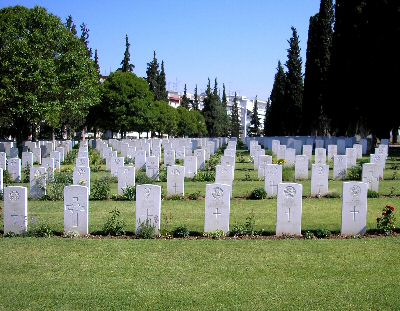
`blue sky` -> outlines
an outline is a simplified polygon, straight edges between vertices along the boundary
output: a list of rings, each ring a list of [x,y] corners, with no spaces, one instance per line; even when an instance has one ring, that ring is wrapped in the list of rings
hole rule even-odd
[[[271,90],[278,60],[286,62],[288,45],[287,41],[291,35],[290,26],[296,27],[299,33],[303,64],[305,57],[309,17],[318,11],[320,0],[130,0],[117,0],[113,1],[95,0],[1,0],[1,7],[20,5],[31,7],[37,5],[45,7],[49,12],[60,17],[64,22],[68,15],[72,15],[75,24],[79,25],[84,21],[90,30],[89,44],[93,49],[98,49],[101,73],[107,75],[118,68],[123,57],[126,33],[131,44],[131,60],[135,67],[134,72],[139,76],[145,77],[147,63],[151,61],[155,49],[158,61],[164,60],[168,87],[182,92],[185,82],[189,92],[193,92],[196,83],[200,92],[205,89],[208,76],[212,82],[216,76],[220,86],[225,83],[227,91],[254,98],[257,94],[259,99],[268,99]]]

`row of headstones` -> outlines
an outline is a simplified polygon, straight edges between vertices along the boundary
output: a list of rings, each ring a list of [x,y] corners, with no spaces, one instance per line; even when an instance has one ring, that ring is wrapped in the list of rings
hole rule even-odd
[[[343,187],[342,222],[341,227],[341,235],[357,235],[366,233],[367,213],[367,184],[362,182],[344,182]],[[302,209],[302,185],[294,183],[280,183],[277,188],[278,192],[277,204],[276,235],[301,235]],[[204,232],[211,232],[217,230],[229,232],[230,228],[230,201],[232,189],[230,185],[214,183],[206,185],[205,212]],[[64,232],[75,232],[82,235],[89,234],[89,189],[85,186],[74,185],[64,187]],[[28,230],[28,213],[27,188],[14,186],[5,188],[4,195],[4,234],[11,232],[18,234],[22,234]],[[137,185],[136,192],[136,233],[144,222],[150,224],[159,231],[161,223],[161,185]]]
[[[248,137],[244,140],[248,148],[251,141],[256,141],[267,149],[272,150],[273,141],[279,141],[280,145],[285,145],[289,148],[293,148],[296,150],[296,154],[301,154],[301,149],[303,145],[310,145],[314,148],[322,148],[326,147],[330,145],[338,145],[338,155],[345,155],[345,149],[353,146],[357,141],[357,137],[336,137],[332,136],[328,137],[320,137],[298,136],[293,137],[283,136],[276,136],[274,137]],[[371,146],[371,139],[360,139],[358,143],[362,145],[362,154],[368,154],[370,150]],[[383,145],[389,145],[389,139],[383,139],[379,142]]]

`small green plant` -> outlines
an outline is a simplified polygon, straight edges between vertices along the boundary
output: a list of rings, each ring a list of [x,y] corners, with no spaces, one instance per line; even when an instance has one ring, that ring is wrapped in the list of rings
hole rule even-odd
[[[94,149],[90,149],[89,152],[90,163],[90,167],[91,171],[95,172],[99,172],[101,169],[101,165],[103,164],[103,160],[98,152]]]
[[[231,237],[232,236],[253,236],[255,233],[255,217],[254,212],[250,212],[252,213],[250,215],[246,217],[246,220],[244,224],[235,224],[230,232]]]
[[[330,230],[326,229],[317,229],[315,232],[315,236],[319,239],[329,238],[331,235],[331,234]]]
[[[54,233],[53,231],[48,224],[44,223],[40,223],[32,226],[30,228],[27,232],[26,235],[30,237],[43,237],[48,238],[54,235]]]
[[[204,236],[209,238],[216,239],[220,239],[224,237],[225,237],[225,232],[221,230],[214,230],[216,231],[206,232],[205,231]]]
[[[273,160],[273,164],[277,164],[284,165],[285,164],[285,160],[283,159],[276,159],[278,160]]]
[[[73,150],[67,154],[64,158],[63,164],[74,164],[75,162],[75,161],[77,154],[78,151],[76,147],[75,149],[75,145],[73,149]]]
[[[155,182],[155,180],[147,176],[145,172],[141,171],[138,171],[136,175],[136,183],[139,184],[154,184]]]
[[[110,191],[111,193],[109,178],[105,177],[102,177],[102,178],[94,180],[94,181],[91,187],[91,199],[94,200],[107,200],[110,196]]]
[[[397,180],[398,178],[398,172],[397,171],[393,171],[392,178],[392,180]]]
[[[356,181],[357,181],[361,180],[362,176],[362,167],[358,165],[354,166],[349,169],[348,169],[346,177],[347,180]]]
[[[123,220],[121,218],[120,212],[116,207],[111,211],[110,212],[110,216],[106,221],[104,225],[102,230],[105,235],[116,236],[120,236],[125,234],[125,229],[124,231],[125,224]]]
[[[305,231],[304,236],[303,234],[305,240],[306,239],[314,239],[314,237],[315,237],[313,232],[309,231]]]
[[[139,221],[140,223],[137,229],[136,236],[137,238],[142,239],[152,239],[156,238],[157,232],[155,231],[157,231],[154,225],[152,225],[151,221],[148,219],[145,220],[147,221],[141,222]]]
[[[328,193],[323,196],[326,198],[340,198],[341,196],[339,192],[335,191],[329,191]]]
[[[283,166],[282,169],[282,180],[288,182],[294,182],[294,171],[293,167],[287,167]]]
[[[372,190],[368,190],[368,192],[367,197],[370,198],[379,198],[379,196],[380,196],[378,192]]]
[[[197,192],[194,192],[188,195],[189,200],[198,200],[200,197],[200,191],[195,191]]]
[[[166,196],[165,198],[166,200],[170,200],[175,201],[184,200],[184,196],[178,195],[169,195],[171,196]]]
[[[50,200],[52,201],[63,200],[64,192],[64,187],[72,184],[73,182],[72,174],[71,173],[61,172],[56,172],[55,171],[54,176],[52,181],[47,183],[46,192],[46,196],[43,197],[44,200]]]
[[[27,165],[23,167],[22,172],[22,177],[23,175],[22,182],[25,183],[29,183],[30,181],[30,167],[31,166]]]
[[[258,200],[265,199],[267,196],[267,194],[264,188],[260,187],[255,189],[254,189],[250,194],[248,198],[254,200]]]
[[[175,228],[172,233],[174,238],[185,238],[189,237],[190,232],[189,231],[186,226],[180,226],[176,228]]]
[[[215,180],[215,171],[198,171],[198,172],[193,179],[193,181],[204,182],[214,182]]]
[[[12,178],[12,177],[8,170],[3,170],[3,184],[6,185],[12,184],[15,181]]]
[[[134,201],[136,196],[136,187],[134,186],[128,186],[123,189],[122,199],[129,201]]]
[[[159,180],[162,182],[167,182],[167,169],[165,168],[159,171]]]
[[[245,174],[244,181],[251,181],[252,180],[250,174],[251,173],[246,172]]]
[[[377,229],[381,231],[386,235],[390,235],[394,231],[396,218],[395,217],[395,207],[388,205],[386,205],[383,210],[382,213],[381,217],[377,217]]]

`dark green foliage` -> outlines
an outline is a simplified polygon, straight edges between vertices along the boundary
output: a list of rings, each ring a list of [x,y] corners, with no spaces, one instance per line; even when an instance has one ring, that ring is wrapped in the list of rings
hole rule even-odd
[[[33,225],[30,225],[29,229],[26,234],[27,236],[32,237],[43,237],[48,238],[53,236],[54,234],[54,232],[48,224],[43,222],[41,223]]]
[[[190,232],[186,226],[180,226],[176,228],[175,228],[172,233],[174,238],[185,238],[189,237]]]
[[[30,166],[26,166],[22,168],[22,177],[23,175],[22,182],[25,183],[29,183],[30,181]]]
[[[255,233],[255,218],[254,213],[251,213],[250,215],[246,217],[246,220],[244,224],[235,224],[232,229],[229,233],[230,236],[253,236]]]
[[[83,22],[80,26],[81,30],[81,36],[80,38],[81,40],[84,44],[87,50],[88,56],[91,57],[92,57],[92,50],[89,46],[89,40],[88,42],[89,36],[89,29],[88,29],[86,24],[84,23]]]
[[[64,165],[69,164],[75,164],[75,160],[77,155],[78,149],[74,148],[72,149],[74,150],[70,151],[67,155],[65,155],[63,163]]]
[[[215,180],[215,171],[209,170],[207,171],[198,171],[198,172],[193,179],[194,181],[203,182],[214,182]]]
[[[137,229],[136,236],[137,238],[142,239],[155,239],[157,235],[157,231],[155,227],[155,226],[152,225],[150,220],[146,219],[146,221],[142,222],[140,222],[140,224]]]
[[[122,196],[125,200],[134,201],[136,196],[136,187],[134,186],[128,186],[123,189],[123,194]]]
[[[372,190],[368,190],[368,192],[367,197],[370,198],[379,198],[379,196],[380,196],[378,192]]]
[[[223,92],[221,101],[223,106],[226,108],[227,106],[227,99],[226,95],[225,84],[223,84]]]
[[[241,128],[239,116],[239,110],[237,100],[237,95],[235,91],[235,94],[231,112],[231,137],[235,137],[239,138],[241,133]]]
[[[388,205],[386,205],[383,210],[381,215],[382,216],[377,218],[377,229],[383,232],[384,234],[389,235],[394,231],[395,227],[396,218],[395,217],[395,207]]]
[[[135,180],[137,184],[154,184],[155,182],[156,181],[149,177],[148,177],[144,171],[138,171],[136,174],[135,179],[137,180]]]
[[[101,170],[101,165],[103,164],[103,160],[98,152],[94,149],[89,149],[90,168],[92,172],[97,172]]]
[[[163,169],[159,170],[159,181],[163,182],[167,182],[167,169],[165,166]]]
[[[100,74],[100,68],[98,55],[98,51],[99,50],[95,49],[94,60],[95,65],[98,73]]]
[[[194,91],[194,100],[192,104],[192,108],[195,110],[199,110],[199,98],[198,96],[197,83]]]
[[[202,137],[207,135],[207,131],[206,122],[204,117],[199,111],[195,110],[188,110],[179,106],[176,110],[178,117],[178,128],[177,132],[178,136],[187,137]]]
[[[248,132],[248,136],[252,137],[256,137],[260,136],[261,132],[261,124],[258,113],[258,104],[257,95],[254,104],[253,111],[251,116],[249,129]]]
[[[317,229],[315,232],[315,236],[319,239],[329,238],[331,235],[331,234],[330,230],[326,229]]]
[[[130,53],[129,48],[130,50],[130,45],[127,33],[126,35],[125,42],[125,48],[124,57],[122,61],[121,62],[121,68],[118,70],[121,70],[123,72],[133,72],[133,70],[135,67],[134,65],[130,63]]]
[[[71,15],[70,14],[67,18],[65,25],[68,31],[69,31],[75,36],[77,33],[76,29],[76,25],[73,23],[73,19]]]
[[[267,198],[267,194],[264,188],[260,187],[253,190],[249,196],[249,199],[255,200],[259,200]]]
[[[188,109],[190,108],[190,101],[188,97],[187,96],[187,88],[185,83],[184,88],[184,93],[181,100],[181,107]]]
[[[119,210],[115,207],[111,212],[110,210],[110,216],[106,221],[102,228],[103,234],[113,236],[120,236],[125,234],[125,229],[124,231],[125,223],[121,218],[121,215]]]
[[[314,239],[315,236],[313,232],[309,231],[307,231],[303,233],[304,240],[305,239]]]
[[[271,102],[269,98],[266,105],[265,114],[263,122],[263,135],[266,136],[268,135],[269,127],[268,121],[269,122],[271,121],[269,116],[271,109]]]
[[[158,100],[168,101],[168,93],[166,89],[166,77],[164,65],[164,61],[163,60],[161,64],[161,68],[157,81],[157,88],[155,96],[155,99]]]
[[[357,165],[355,166],[354,166],[349,169],[348,169],[346,177],[347,180],[356,181],[361,181],[362,175],[362,167],[358,165]]]
[[[158,87],[159,66],[156,56],[156,53],[154,50],[153,55],[153,60],[149,63],[147,63],[147,68],[146,72],[147,78],[146,76],[147,83],[148,81],[149,88],[153,93],[154,95],[157,91]]]
[[[188,197],[189,200],[199,200],[201,197],[200,191],[196,191],[196,192],[189,194]]]
[[[72,173],[62,172],[56,172],[55,171],[53,180],[49,182],[47,182],[46,192],[46,196],[43,197],[43,200],[47,200],[54,201],[63,200],[64,198],[64,190],[65,186],[72,185],[73,181]]]
[[[91,186],[91,192],[90,196],[92,200],[105,200],[109,199],[111,190],[110,183],[110,179],[107,177],[102,177],[102,178],[94,180]]]
[[[322,197],[327,198],[340,198],[341,196],[339,192],[335,191],[330,191]]]
[[[283,111],[286,117],[282,118],[284,124],[284,135],[295,135],[299,133],[301,120],[300,116],[302,111],[303,89],[302,62],[300,54],[299,39],[296,28],[292,27],[292,36],[289,41],[288,58],[286,64],[287,69]]]

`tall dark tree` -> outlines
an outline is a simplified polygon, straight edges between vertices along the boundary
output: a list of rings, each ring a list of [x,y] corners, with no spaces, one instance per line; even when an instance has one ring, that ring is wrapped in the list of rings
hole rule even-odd
[[[251,117],[250,124],[248,131],[248,136],[253,137],[260,136],[261,130],[261,124],[258,113],[258,101],[257,96],[256,96]]]
[[[263,134],[264,136],[268,136],[268,123],[270,119],[269,114],[270,114],[271,104],[270,99],[268,99],[266,106],[264,119],[263,124]]]
[[[181,104],[180,106],[184,108],[189,109],[190,107],[190,101],[188,97],[187,96],[187,88],[185,83],[184,88],[184,93],[181,100]]]
[[[95,49],[94,59],[95,65],[97,69],[98,73],[100,73],[100,69],[98,55],[98,51],[99,50]]]
[[[157,80],[156,97],[155,95],[156,100],[159,100],[168,101],[168,93],[166,87],[166,77],[164,65],[164,61],[162,61],[161,65],[161,69],[159,74]]]
[[[122,61],[121,62],[121,66],[120,70],[123,72],[133,72],[133,69],[136,67],[131,63],[130,62],[130,45],[127,33],[126,35],[125,42],[125,48],[124,57]]]
[[[303,130],[304,134],[313,134],[326,135],[329,129],[326,119],[326,113],[328,109],[328,80],[330,68],[333,32],[334,14],[332,0],[321,0],[319,13],[310,18],[310,23],[308,37],[307,50],[306,67],[304,87],[303,112]]]
[[[80,26],[81,32],[81,36],[80,38],[82,42],[83,42],[85,46],[88,51],[89,58],[90,57],[92,57],[92,50],[89,46],[89,40],[88,42],[89,36],[89,30],[86,24],[84,23],[83,22]]]
[[[231,113],[231,128],[230,126],[231,132],[231,137],[235,137],[239,138],[241,133],[241,128],[239,115],[239,111],[236,91],[235,93]]]
[[[278,61],[277,72],[274,78],[274,82],[270,97],[270,106],[266,122],[268,127],[264,128],[264,133],[269,136],[282,135],[286,135],[286,124],[283,117],[287,117],[284,113],[285,97],[286,80],[286,76],[282,65],[280,61]]]
[[[196,84],[194,92],[194,102],[193,100],[192,108],[195,110],[199,110],[199,100],[198,93],[197,84]]]
[[[223,84],[223,90],[222,99],[222,103],[225,108],[227,107],[227,100],[225,88],[225,84]]]
[[[286,76],[285,99],[284,104],[284,116],[286,132],[285,135],[295,135],[299,133],[301,121],[301,114],[302,110],[303,90],[302,61],[300,54],[299,38],[295,27],[291,27],[292,32],[292,36],[289,41],[288,58],[286,64],[287,69]]]
[[[147,67],[146,74],[147,75],[146,79],[149,85],[150,90],[155,94],[156,94],[158,87],[159,66],[156,56],[156,53],[154,50],[153,54],[153,58],[151,62],[147,63]]]
[[[71,15],[69,15],[66,21],[65,25],[68,30],[74,35],[78,34],[77,33],[76,26],[73,21],[73,19]]]

